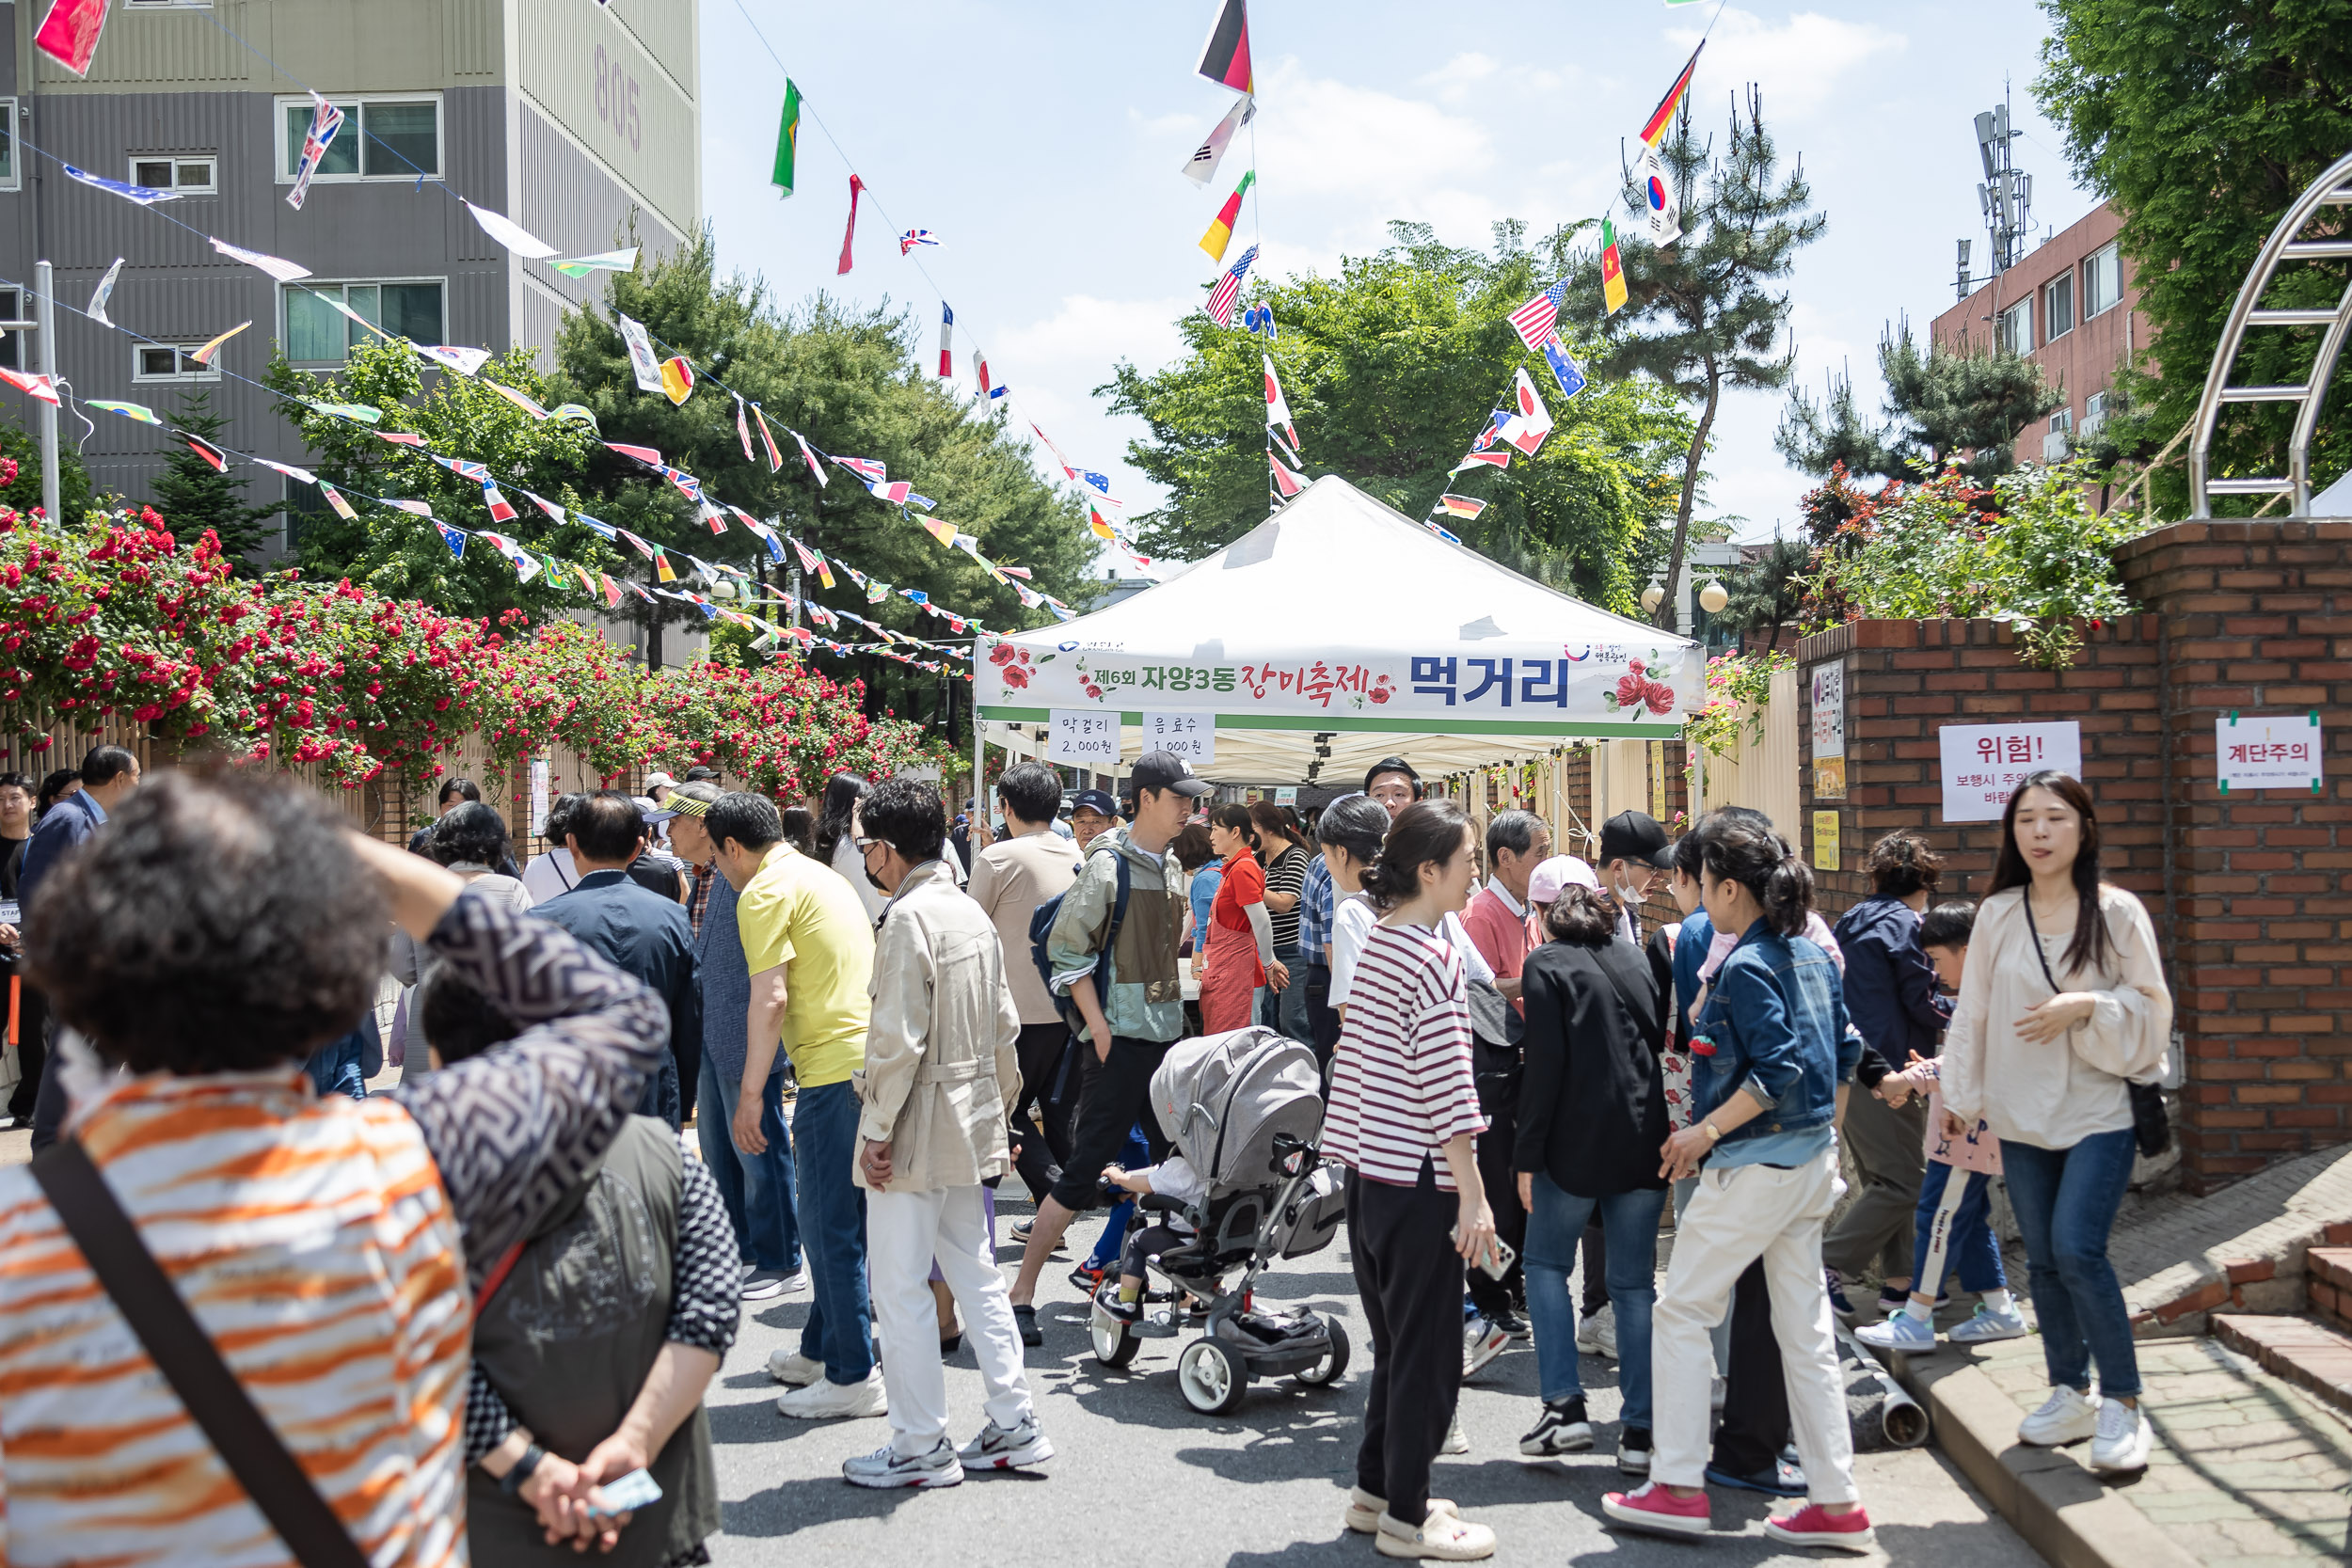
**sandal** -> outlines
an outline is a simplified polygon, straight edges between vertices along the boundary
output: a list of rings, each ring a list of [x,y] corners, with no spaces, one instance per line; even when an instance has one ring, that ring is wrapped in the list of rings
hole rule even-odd
[[[1043,1336],[1038,1324],[1035,1307],[1030,1304],[1019,1304],[1011,1307],[1021,1340],[1025,1347],[1035,1348],[1043,1345]]]

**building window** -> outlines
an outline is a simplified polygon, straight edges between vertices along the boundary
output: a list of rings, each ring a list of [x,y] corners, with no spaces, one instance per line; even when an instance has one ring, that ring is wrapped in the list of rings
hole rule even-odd
[[[282,515],[283,550],[290,555],[297,551],[303,535],[309,528],[336,515],[314,485],[304,483],[289,476],[284,481],[285,510]]]
[[[192,157],[172,154],[133,155],[129,164],[129,179],[132,183],[154,189],[170,190],[184,194],[214,194],[217,192],[215,160],[211,156]]]
[[[2031,295],[2000,312],[1994,323],[1996,351],[2019,354],[2028,354],[2035,348]]]
[[[282,339],[288,359],[295,364],[340,364],[352,349],[375,336],[327,302],[337,298],[362,320],[390,335],[424,345],[443,342],[443,286],[438,280],[358,283],[305,283],[285,288],[285,325]]]
[[[22,371],[25,367],[22,329],[0,329],[0,368]],[[22,320],[22,295],[16,288],[0,289],[0,324]]]
[[[2109,395],[2107,391],[2102,390],[2088,394],[2085,400],[2079,432],[2087,438],[2094,435],[2103,428],[2107,413]]]
[[[2049,283],[2043,291],[2043,321],[2045,341],[2053,341],[2072,330],[2074,325],[2074,278],[2071,271]]]
[[[2050,416],[2049,428],[2043,439],[2042,455],[2045,462],[2052,463],[2064,462],[2072,453],[2073,417],[2070,410],[2061,407]]]
[[[2121,302],[2121,264],[2119,245],[2110,243],[2086,259],[2082,264],[2083,281],[2083,319],[2087,320],[2098,316]]]
[[[437,98],[334,100],[346,118],[313,178],[317,181],[400,180],[439,176],[440,101]],[[282,124],[278,178],[280,183],[293,182],[313,115],[313,105],[307,97],[278,101]]]
[[[218,370],[200,363],[190,357],[190,346],[141,343],[134,349],[134,380],[143,382],[170,381],[217,381],[221,375]]]
[[[16,190],[19,186],[16,149],[16,130],[19,111],[17,99],[0,96],[0,190]]]

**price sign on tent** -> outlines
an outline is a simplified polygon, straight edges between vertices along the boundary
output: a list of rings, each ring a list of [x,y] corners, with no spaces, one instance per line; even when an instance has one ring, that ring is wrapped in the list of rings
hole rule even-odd
[[[1166,751],[1199,767],[1213,762],[1215,751],[1215,716],[1201,713],[1145,711],[1142,715],[1142,751]]]
[[[2251,789],[2294,789],[2319,792],[2322,784],[2322,730],[2316,711],[2304,715],[2266,717],[2229,715],[2216,719],[2218,784],[2224,794]]]
[[[2039,724],[1948,726],[1939,728],[1944,817],[1947,822],[1999,821],[2017,785],[2033,773],[2052,769],[2081,777],[2080,725],[2074,721]]]
[[[1115,770],[1120,756],[1120,717],[1114,712],[1052,708],[1047,753],[1052,760],[1089,764]]]

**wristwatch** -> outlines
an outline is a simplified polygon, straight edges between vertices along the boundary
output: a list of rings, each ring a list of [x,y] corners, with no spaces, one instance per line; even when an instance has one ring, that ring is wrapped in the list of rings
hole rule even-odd
[[[1710,1145],[1720,1141],[1722,1133],[1710,1120],[1702,1123],[1702,1129],[1708,1137]]]
[[[534,1472],[546,1452],[537,1443],[533,1442],[527,1446],[524,1451],[499,1482],[501,1492],[509,1496],[516,1496]]]

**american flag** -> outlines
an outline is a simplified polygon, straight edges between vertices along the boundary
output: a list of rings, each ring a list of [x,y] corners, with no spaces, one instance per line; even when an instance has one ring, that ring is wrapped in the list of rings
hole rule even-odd
[[[1232,325],[1233,310],[1241,287],[1258,254],[1258,245],[1252,245],[1218,281],[1208,301],[1207,311],[1221,328]]]
[[[1559,309],[1564,300],[1567,280],[1564,278],[1524,305],[1508,318],[1527,348],[1532,351],[1539,350],[1552,332]]]

